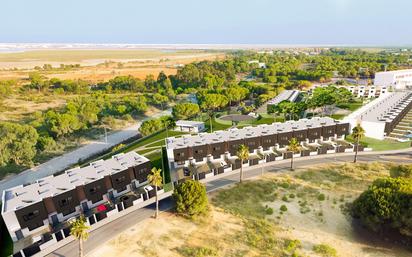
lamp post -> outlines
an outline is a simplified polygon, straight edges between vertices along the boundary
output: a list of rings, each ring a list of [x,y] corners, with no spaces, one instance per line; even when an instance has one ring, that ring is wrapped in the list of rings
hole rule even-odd
[[[160,148],[161,160],[161,162],[162,172],[163,170],[162,174],[163,186],[165,183],[165,171],[164,167],[163,152],[163,147]]]

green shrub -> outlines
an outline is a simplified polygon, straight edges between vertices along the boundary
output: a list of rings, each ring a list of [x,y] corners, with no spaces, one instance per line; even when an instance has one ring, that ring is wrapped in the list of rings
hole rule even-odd
[[[280,211],[285,212],[288,210],[286,206],[287,205],[281,205],[280,207]]]
[[[116,146],[112,148],[111,152],[116,152],[120,150],[126,146],[123,144],[118,144],[120,145],[116,145]]]
[[[324,244],[321,244],[313,246],[313,251],[318,254],[324,257],[333,257],[337,256],[337,250],[332,247],[328,245]]]
[[[283,201],[288,202],[289,201],[287,196],[285,194],[282,198]]]
[[[326,196],[322,193],[318,195],[317,199],[320,201],[324,201],[326,197],[324,197]]]
[[[268,215],[272,215],[274,212],[273,208],[269,207],[267,208],[266,209],[266,214]]]
[[[206,190],[205,186],[201,183],[197,181],[192,180],[188,180],[176,186],[173,195],[173,197],[176,202],[176,212],[184,216],[191,217],[207,212],[208,208],[208,199],[206,194]]]
[[[412,165],[398,165],[390,168],[390,176],[394,178],[402,177],[407,178],[412,178]]]
[[[352,216],[361,220],[363,224],[373,231],[378,231],[387,228],[396,229],[401,234],[409,236],[412,235],[412,223],[410,222],[412,209],[412,180],[404,178],[385,178],[375,180],[369,188],[360,195],[353,203],[351,209]]]
[[[291,193],[289,196],[289,198],[295,198],[295,194]]]
[[[290,184],[287,182],[283,182],[279,184],[279,186],[286,189],[290,187]]]
[[[36,146],[36,148],[40,150],[41,151],[53,151],[57,149],[58,147],[56,142],[52,137],[48,136],[41,136],[40,138],[39,136]]]
[[[301,246],[301,241],[299,240],[286,240],[285,243],[285,251],[289,252],[290,253],[294,252],[296,249],[301,248],[302,244]]]
[[[182,255],[186,257],[200,257],[213,256],[217,256],[217,252],[216,250],[204,247],[194,247],[186,246],[182,246],[178,248],[176,248],[176,250],[177,252]]]

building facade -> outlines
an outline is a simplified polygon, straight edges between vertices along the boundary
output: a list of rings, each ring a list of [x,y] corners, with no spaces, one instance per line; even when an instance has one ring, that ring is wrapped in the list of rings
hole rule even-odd
[[[373,85],[369,86],[361,85],[354,85],[350,86],[340,86],[338,87],[343,87],[347,89],[356,97],[372,98],[376,98],[382,96],[388,92],[388,88],[385,86],[377,86]]]
[[[408,89],[412,88],[412,69],[408,69],[406,70],[387,71],[385,72],[378,72],[375,74],[374,83],[375,86],[384,86],[388,88],[392,88],[396,90],[401,90]]]
[[[368,103],[344,118],[343,121],[350,124],[351,129],[359,123],[365,130],[365,136],[381,140],[388,136],[398,124],[412,108],[412,92],[394,92],[392,93],[388,93]]]
[[[2,197],[2,215],[10,235],[15,244],[25,241],[29,244],[40,240],[46,232],[49,236],[53,227],[57,227],[71,218],[87,213],[91,209],[111,201],[115,203],[115,199],[127,193],[134,188],[138,188],[147,184],[147,176],[151,169],[151,164],[148,159],[133,152],[117,154],[110,159],[97,161],[84,168],[76,168],[66,171],[61,175],[45,177],[31,184],[18,186],[4,191]],[[25,256],[31,256],[27,252]]]
[[[176,129],[174,130],[185,132],[193,133],[197,133],[202,131],[205,130],[205,123],[200,121],[193,121],[183,120],[179,120],[177,121],[176,122]]]
[[[271,108],[271,106],[275,106],[279,104],[280,102],[284,101],[288,101],[293,102],[297,101],[298,97],[300,93],[298,90],[284,90],[278,95],[274,98],[268,101],[267,104],[268,108]]]
[[[200,167],[204,170],[221,172],[225,169],[236,169],[240,167],[239,160],[236,160],[236,152],[241,144],[245,145],[249,148],[250,154],[249,164],[254,165],[260,162],[273,160],[277,157],[288,158],[288,154],[286,148],[292,138],[296,138],[301,144],[303,148],[308,150],[313,146],[316,152],[323,147],[322,143],[343,139],[349,132],[349,124],[334,120],[327,117],[321,118],[315,117],[311,119],[303,119],[296,121],[290,121],[283,123],[274,123],[270,125],[261,125],[253,127],[247,127],[240,129],[233,129],[211,133],[201,133],[197,135],[187,135],[177,138],[166,138],[166,146],[168,159],[170,170],[178,170],[183,168]]]

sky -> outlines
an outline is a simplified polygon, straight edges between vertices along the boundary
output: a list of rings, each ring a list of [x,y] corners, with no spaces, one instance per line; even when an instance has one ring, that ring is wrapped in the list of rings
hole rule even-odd
[[[404,46],[412,46],[412,0],[202,0],[70,0],[66,1],[52,0],[0,0],[0,43],[122,43],[145,44],[272,44],[341,45]]]

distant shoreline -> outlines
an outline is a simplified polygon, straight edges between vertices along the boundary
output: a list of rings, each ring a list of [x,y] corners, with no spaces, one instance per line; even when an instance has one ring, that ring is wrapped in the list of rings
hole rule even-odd
[[[245,50],[286,49],[289,48],[329,48],[333,47],[346,48],[378,48],[382,49],[393,48],[411,48],[412,46],[395,46],[373,45],[362,45],[330,44],[109,44],[101,43],[103,44],[95,43],[0,43],[0,53],[29,51],[34,50],[102,50],[106,49],[115,50],[138,50],[140,49],[145,50],[149,49],[180,50]]]

